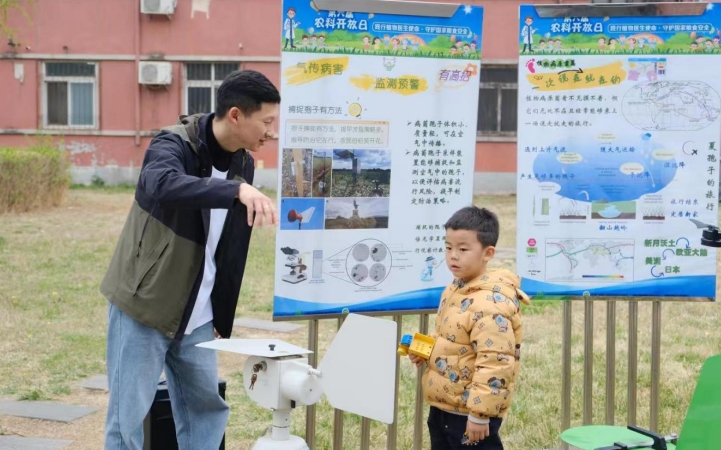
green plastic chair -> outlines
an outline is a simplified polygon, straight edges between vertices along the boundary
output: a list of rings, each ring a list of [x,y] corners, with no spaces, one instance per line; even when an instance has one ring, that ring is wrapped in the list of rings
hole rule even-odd
[[[721,449],[721,354],[707,359],[704,364],[680,434],[676,440],[674,435],[664,437],[633,426],[627,428],[615,426],[595,425],[572,428],[565,431],[560,435],[562,440],[572,446],[584,450],[616,450],[639,449],[670,450],[712,450]]]

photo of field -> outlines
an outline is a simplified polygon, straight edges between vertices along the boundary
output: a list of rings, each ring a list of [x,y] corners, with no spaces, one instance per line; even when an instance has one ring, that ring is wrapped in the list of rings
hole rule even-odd
[[[332,197],[388,197],[390,193],[391,165],[391,153],[387,150],[364,149],[360,150],[337,150],[333,150],[331,194]]]
[[[325,229],[381,229],[388,228],[389,210],[389,198],[332,198],[326,200],[325,215]]]

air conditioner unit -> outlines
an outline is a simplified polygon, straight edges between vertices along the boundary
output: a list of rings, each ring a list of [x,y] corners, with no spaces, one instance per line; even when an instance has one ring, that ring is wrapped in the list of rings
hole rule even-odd
[[[141,13],[148,14],[159,14],[168,15],[173,14],[176,8],[177,4],[177,0],[141,0]]]
[[[139,67],[139,83],[146,85],[168,85],[172,83],[172,66],[170,62],[162,61],[141,61]]]

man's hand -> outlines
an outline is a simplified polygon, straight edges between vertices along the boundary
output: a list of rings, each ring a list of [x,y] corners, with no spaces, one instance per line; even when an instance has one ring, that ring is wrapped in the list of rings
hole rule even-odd
[[[279,221],[278,215],[275,206],[271,200],[257,189],[248,183],[241,183],[238,196],[239,201],[246,206],[248,214],[248,225],[252,227],[253,223],[254,214],[256,214],[256,224],[261,225],[264,220],[266,225],[277,225]]]
[[[466,434],[468,438],[470,444],[472,445],[484,439],[489,436],[489,424],[478,424],[469,420],[467,422]]]
[[[413,354],[409,354],[408,356],[411,362],[417,367],[419,367],[424,363],[424,359],[418,356]]]

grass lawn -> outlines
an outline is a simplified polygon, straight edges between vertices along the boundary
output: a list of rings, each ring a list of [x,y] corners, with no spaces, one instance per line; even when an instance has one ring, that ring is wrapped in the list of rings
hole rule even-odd
[[[61,401],[98,407],[98,413],[68,424],[0,416],[0,433],[71,439],[73,449],[101,449],[107,394],[75,387],[78,381],[104,372],[107,306],[97,289],[132,201],[131,189],[102,189],[72,189],[62,207],[47,211],[15,215],[0,215],[0,385],[0,398]],[[501,432],[508,450],[546,449],[556,446],[560,428],[561,382],[561,309],[559,303],[547,301],[525,309],[524,332],[524,354],[516,399]],[[664,304],[661,375],[660,426],[663,433],[679,432],[702,362],[721,348],[721,311],[716,304]],[[243,356],[220,353],[220,374],[227,382],[227,397],[232,409],[227,432],[227,449],[248,449],[270,423],[270,413],[247,400],[241,384]],[[246,275],[236,315],[268,319],[272,318],[274,230],[259,229],[254,232]],[[647,427],[649,409],[651,305],[642,304],[639,319],[638,425]],[[415,372],[405,359],[401,365],[397,449],[410,449],[412,445],[415,386]],[[596,304],[594,358],[594,422],[604,423],[605,328],[605,305]],[[580,424],[582,410],[583,304],[574,305],[573,425]],[[618,306],[616,423],[626,420],[626,305]],[[502,222],[501,247],[515,248],[515,197],[479,197],[475,201],[498,212]],[[331,448],[333,411],[325,401],[318,405],[316,449]],[[277,337],[298,345],[307,345],[306,328],[294,334],[275,334],[236,328],[235,337]],[[345,413],[344,448],[359,449],[360,419]],[[386,426],[373,422],[371,429],[371,449],[385,449]],[[338,325],[335,320],[321,321],[321,358]],[[300,409],[293,414],[293,433],[304,436],[305,410]],[[405,333],[418,328],[418,317],[406,317],[402,323]],[[513,268],[513,260],[498,260],[494,263]],[[423,448],[429,448],[426,429]]]

